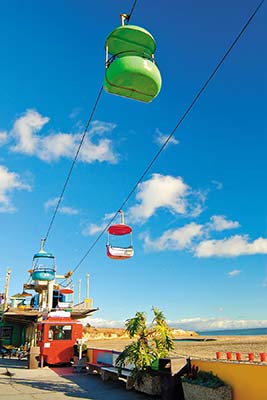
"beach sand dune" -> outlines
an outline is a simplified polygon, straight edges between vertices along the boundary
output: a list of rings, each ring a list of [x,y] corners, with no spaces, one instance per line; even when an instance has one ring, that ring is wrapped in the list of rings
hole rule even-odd
[[[178,356],[195,358],[216,359],[216,352],[222,352],[222,359],[226,359],[226,352],[233,352],[233,360],[235,357],[235,353],[240,352],[242,356],[242,360],[248,360],[248,353],[251,352],[255,354],[255,360],[258,360],[260,352],[267,352],[267,336],[264,335],[260,336],[226,336],[202,337],[200,336],[196,339],[208,339],[205,341],[175,341],[175,349],[172,351],[171,356]],[[125,346],[131,342],[131,340],[127,339],[90,340],[90,338],[87,343],[88,347],[107,349],[111,349],[119,351],[123,350]],[[188,340],[188,337],[183,338]],[[216,339],[211,341],[210,339]]]

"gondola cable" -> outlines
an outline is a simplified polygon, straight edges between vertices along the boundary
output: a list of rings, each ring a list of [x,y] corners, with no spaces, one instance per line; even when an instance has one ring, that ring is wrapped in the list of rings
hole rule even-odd
[[[59,197],[54,211],[49,224],[46,234],[44,238],[44,244],[48,239],[49,235],[53,225],[61,203],[66,189],[73,170],[81,149],[85,138],[89,128],[90,124],[95,113],[96,109],[101,97],[103,90],[103,85],[102,85],[98,93],[94,104],[90,115],[84,130],[77,150],[75,155],[68,173],[64,182],[62,190]],[[133,3],[129,14],[125,15],[126,20],[128,24],[130,20],[135,9],[137,2],[137,0],[135,0]]]
[[[133,3],[132,7],[129,14],[127,16],[127,22],[128,24],[130,20],[135,9],[137,2],[137,0],[135,0]]]
[[[72,162],[71,166],[64,183],[63,188],[59,197],[53,214],[44,239],[44,242],[46,242],[50,233],[52,227],[57,213],[62,200],[68,183],[74,167],[78,157],[85,138],[89,128],[91,122],[102,94],[103,90],[103,86],[102,86],[99,91],[95,102],[89,118],[83,133],[77,150],[74,158]]]
[[[141,182],[165,148],[169,142],[176,131],[191,111],[198,100],[206,89],[208,85],[222,65],[250,24],[263,4],[265,0],[262,0],[258,5],[244,25],[227,50],[205,82],[195,96],[172,131],[171,132],[166,140],[161,147],[157,152],[130,191],[113,217],[109,221],[92,244],[78,263],[73,270],[73,273],[77,271],[77,270],[87,257],[96,245],[106,231],[115,219],[119,213],[124,207]]]

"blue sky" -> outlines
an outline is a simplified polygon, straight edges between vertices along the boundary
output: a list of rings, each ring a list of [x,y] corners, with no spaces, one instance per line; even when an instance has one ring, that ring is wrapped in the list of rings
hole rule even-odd
[[[266,3],[260,11],[186,120],[181,125],[172,141],[157,160],[124,209],[126,221],[133,227],[135,255],[131,260],[115,261],[108,259],[105,252],[106,236],[102,238],[73,276],[74,285],[81,279],[85,297],[85,275],[90,272],[90,295],[99,310],[90,320],[93,325],[119,326],[137,311],[146,311],[149,316],[152,305],[161,308],[172,325],[190,329],[204,329],[267,326],[266,309],[267,294],[266,165]],[[57,1],[12,0],[1,2],[0,25],[0,169],[1,267],[0,284],[3,289],[6,268],[12,269],[10,293],[20,291],[27,280],[31,260],[47,230],[53,210],[104,76],[104,44],[106,36],[120,23],[119,14],[130,10],[132,2],[71,0]],[[156,59],[162,76],[162,91],[152,103],[146,104],[103,93],[45,248],[56,255],[58,274],[74,268],[95,239],[106,218],[116,211],[157,151],[163,138],[170,133],[193,98],[256,6],[256,1],[214,1],[159,2],[138,0],[131,23],[149,29],[157,41]]]

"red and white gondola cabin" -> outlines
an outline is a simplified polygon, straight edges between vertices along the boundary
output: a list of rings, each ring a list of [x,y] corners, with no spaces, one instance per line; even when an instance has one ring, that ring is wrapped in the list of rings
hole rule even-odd
[[[107,255],[109,258],[118,260],[122,260],[130,258],[134,255],[134,251],[132,243],[132,229],[130,226],[123,224],[116,224],[109,227],[108,232]],[[114,246],[113,247],[110,243],[110,235],[121,236],[126,235],[130,235],[130,245],[126,247]]]

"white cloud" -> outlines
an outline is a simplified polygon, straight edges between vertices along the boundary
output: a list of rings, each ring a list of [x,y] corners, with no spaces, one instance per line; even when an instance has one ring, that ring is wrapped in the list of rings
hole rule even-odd
[[[156,130],[155,143],[158,144],[160,146],[162,146],[166,141],[169,136],[170,135],[165,135],[158,129]],[[179,144],[179,142],[173,135],[170,140],[169,140],[167,145],[174,144],[174,145]]]
[[[44,206],[45,210],[47,210],[51,207],[55,207],[57,205],[59,198],[53,198],[55,199],[51,199],[45,202]]]
[[[113,163],[113,164],[117,162],[117,157],[113,151],[112,148],[112,144],[111,140],[107,139],[102,139],[96,144],[93,143],[86,137],[83,144],[81,151],[79,155],[79,160],[80,160],[87,163],[91,163],[95,161],[104,162],[104,161],[108,162]]]
[[[76,151],[78,147],[78,142],[80,139],[80,134],[71,134],[57,133],[59,134],[50,135],[43,138],[39,140],[38,148],[36,148],[36,154],[41,160],[49,162],[57,160],[61,157],[73,158]]]
[[[30,185],[26,184],[22,182],[20,177],[16,172],[11,172],[4,166],[0,166],[0,212],[4,213],[7,212],[13,212],[17,210],[12,204],[10,197],[10,193],[14,190],[26,190],[30,191],[31,189]]]
[[[203,191],[197,190],[199,191],[194,191],[190,190],[189,195],[187,199],[188,205],[187,203],[188,212],[188,216],[195,218],[199,216],[203,211],[203,206],[206,200],[207,195],[207,191]]]
[[[55,161],[62,157],[73,158],[78,148],[81,138],[81,133],[63,133],[61,132],[44,136],[37,135],[41,130],[49,121],[49,117],[43,117],[35,110],[29,109],[20,117],[15,122],[11,132],[16,144],[10,148],[12,151],[37,157],[44,161],[48,162]],[[101,138],[96,141],[92,142],[92,138],[96,136],[100,136],[115,129],[116,125],[112,123],[97,121],[93,121],[83,143],[79,156],[79,160],[87,163],[91,163],[97,161],[102,162],[104,161],[112,163],[117,163],[117,157],[113,150],[111,140],[105,138]]]
[[[75,215],[79,214],[79,210],[76,209],[71,207],[63,206],[59,208],[59,212],[66,215]]]
[[[191,204],[191,200],[196,193],[193,193],[188,185],[184,183],[183,179],[180,177],[176,177],[154,173],[150,179],[138,185],[138,190],[136,197],[138,204],[130,208],[129,213],[130,219],[137,222],[143,223],[148,219],[160,208],[166,208],[173,213],[185,215],[191,212],[192,214],[199,206],[200,198],[198,195],[195,204]]]
[[[100,232],[105,228],[106,224],[104,223],[100,224],[102,225],[98,225],[96,224],[92,223],[90,224],[84,228],[83,228],[82,232],[81,232],[83,236],[88,236],[96,234]]]
[[[221,182],[214,180],[212,180],[212,182],[215,186],[217,190],[221,190],[223,188],[223,184]]]
[[[93,327],[100,328],[122,328],[125,326],[125,322],[124,321],[110,320],[106,320],[102,318],[96,318],[88,316],[80,321],[84,326],[88,323]]]
[[[96,234],[103,231],[103,230],[111,219],[114,217],[115,213],[108,213],[110,214],[105,214],[101,224],[99,225],[92,223],[87,224],[85,228],[82,231],[82,235],[84,236],[88,236]]]
[[[267,325],[267,320],[249,320],[241,319],[213,318],[207,318],[195,317],[197,318],[181,319],[174,321],[167,321],[171,327],[178,327],[182,329],[189,330],[199,331],[212,330],[237,329],[261,328],[259,327],[265,328]]]
[[[0,146],[1,146],[7,143],[8,139],[8,135],[6,131],[0,131]]]
[[[90,135],[88,136],[98,135],[102,135],[105,133],[107,133],[114,130],[116,128],[116,124],[113,123],[96,120],[94,121],[92,121],[90,125],[90,129],[88,133]]]
[[[79,214],[79,210],[78,210],[75,208],[67,206],[61,206],[60,208],[59,206],[58,212],[62,214],[69,215],[75,215]],[[55,198],[47,201],[44,205],[45,210],[47,210],[50,208],[55,208],[57,205],[59,198]]]
[[[41,139],[34,134],[41,130],[45,124],[49,122],[49,117],[42,117],[39,113],[32,109],[29,109],[20,117],[15,121],[13,128],[11,132],[13,136],[18,143],[10,149],[13,151],[29,155],[33,155],[35,152],[39,150],[39,143]]]
[[[75,118],[80,114],[83,109],[80,107],[75,107],[71,112],[69,116],[69,118],[73,119],[74,118]]]
[[[221,215],[215,215],[210,218],[212,222],[209,225],[210,230],[221,231],[229,229],[233,229],[239,227],[240,225],[238,221],[235,221],[227,220],[225,216]]]
[[[195,249],[195,253],[197,257],[232,257],[244,255],[267,254],[267,238],[263,238],[261,237],[251,242],[248,241],[249,239],[247,235],[236,235],[220,240],[206,240],[201,242],[197,245]]]
[[[160,238],[151,240],[149,235],[145,233],[142,237],[144,238],[144,247],[146,251],[152,251],[175,250],[179,250],[190,247],[194,238],[200,237],[203,233],[202,230],[202,226],[193,222],[189,224],[177,229],[169,230],[163,233],[163,234]]]
[[[234,277],[240,274],[241,272],[241,270],[233,270],[229,272],[228,271],[228,276],[233,277]]]
[[[203,206],[202,202],[199,202],[199,203],[195,205],[195,206],[192,210],[189,215],[190,217],[195,218],[199,216],[203,211]]]
[[[198,331],[213,330],[236,329],[263,328],[267,327],[267,320],[247,320],[243,319],[217,318],[207,318],[195,317],[197,318],[180,319],[172,321],[173,320],[167,320],[167,322],[170,326],[174,328],[178,328],[188,330]],[[94,327],[103,328],[122,328],[126,325],[124,321],[114,320],[106,320],[102,318],[95,318],[90,316],[80,321],[84,325],[89,324]]]

